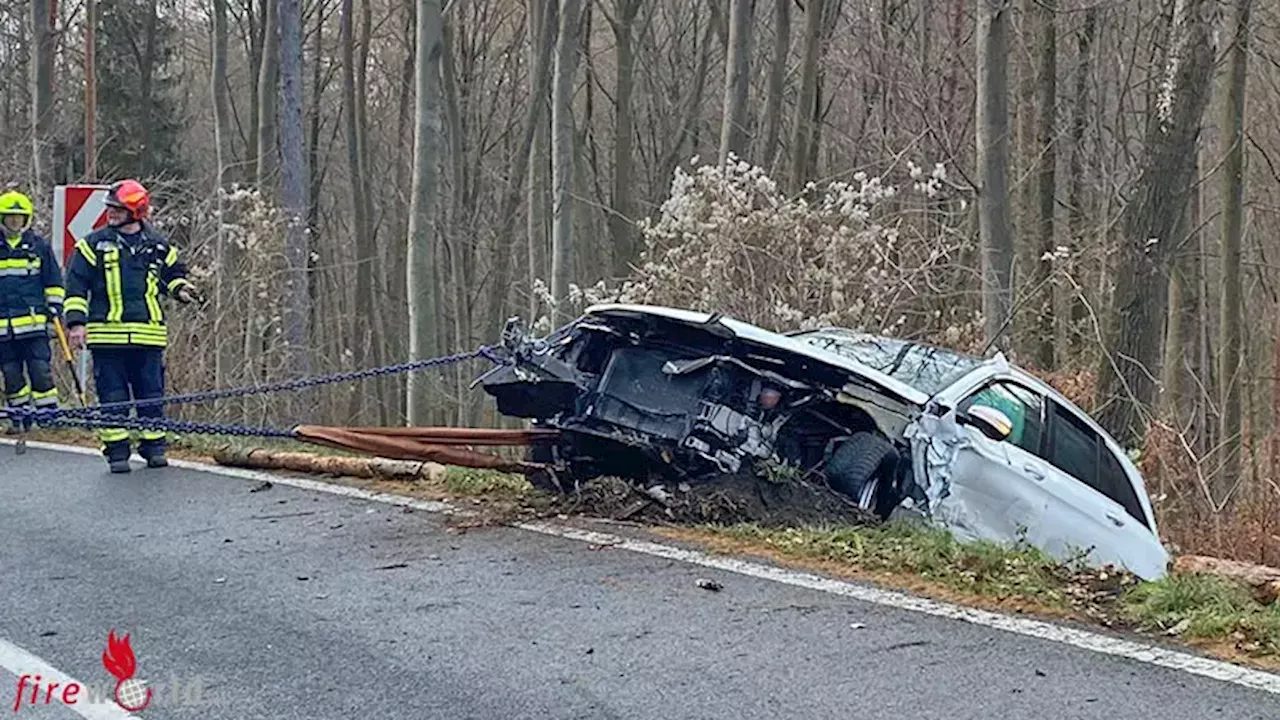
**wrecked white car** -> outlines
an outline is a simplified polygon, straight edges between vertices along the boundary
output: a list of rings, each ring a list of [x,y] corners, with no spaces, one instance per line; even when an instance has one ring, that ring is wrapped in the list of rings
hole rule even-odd
[[[533,419],[538,426],[560,430],[554,445],[536,450],[534,458],[561,468],[560,476],[582,478],[604,475],[696,482],[700,477],[743,470],[767,458],[822,476],[830,487],[884,518],[898,510],[919,512],[964,537],[1006,542],[1021,537],[1055,557],[1067,559],[1088,550],[1088,563],[1119,565],[1146,579],[1163,576],[1168,563],[1141,475],[1112,438],[1061,394],[999,356],[986,360],[927,345],[831,328],[782,335],[719,315],[653,306],[599,305],[545,338],[528,338],[513,321],[503,334],[511,361],[479,379],[504,415]]]

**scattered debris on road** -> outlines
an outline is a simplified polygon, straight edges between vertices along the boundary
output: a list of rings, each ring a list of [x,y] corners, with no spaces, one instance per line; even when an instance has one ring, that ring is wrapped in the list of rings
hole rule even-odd
[[[408,563],[401,562],[397,563],[379,566],[374,569],[381,570],[400,569],[409,567]]]
[[[269,481],[261,481],[249,490],[249,492],[254,493],[272,489],[273,484]]]
[[[697,587],[710,591],[717,592],[723,589],[723,585],[715,580],[704,578],[698,578],[696,582]]]

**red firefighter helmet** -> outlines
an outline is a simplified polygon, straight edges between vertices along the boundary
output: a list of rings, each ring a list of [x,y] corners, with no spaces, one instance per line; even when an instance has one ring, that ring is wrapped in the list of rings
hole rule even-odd
[[[105,202],[106,206],[128,210],[133,220],[140,221],[147,219],[150,208],[150,200],[149,191],[138,181],[131,179],[126,179],[112,185]]]

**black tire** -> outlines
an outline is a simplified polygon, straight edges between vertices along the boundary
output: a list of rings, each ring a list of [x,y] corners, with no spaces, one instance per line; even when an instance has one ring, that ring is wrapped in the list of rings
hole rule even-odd
[[[885,517],[895,503],[888,502],[893,491],[892,484],[899,458],[898,452],[888,440],[879,435],[869,432],[860,432],[846,437],[834,438],[829,445],[828,458],[824,466],[824,472],[831,487],[854,500],[864,509]]]

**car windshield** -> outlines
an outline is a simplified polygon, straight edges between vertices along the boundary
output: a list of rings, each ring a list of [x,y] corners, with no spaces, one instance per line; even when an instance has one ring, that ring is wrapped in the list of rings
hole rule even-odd
[[[937,393],[981,363],[980,359],[934,346],[895,339],[863,334],[841,329],[824,329],[790,334],[792,338],[857,361],[905,383],[931,396]]]

